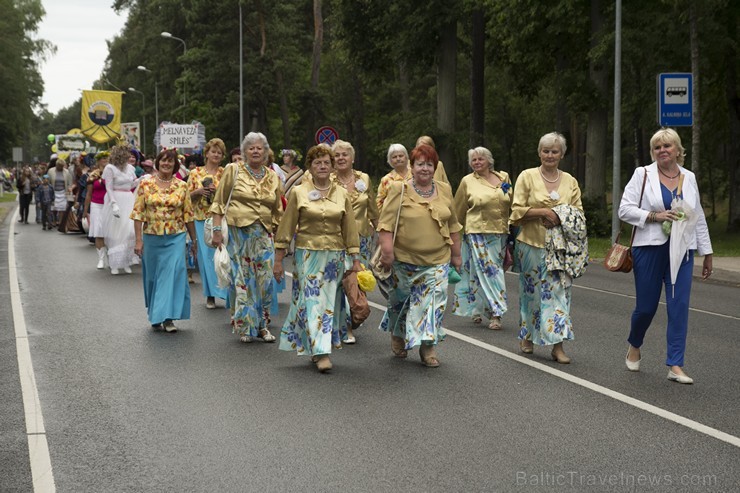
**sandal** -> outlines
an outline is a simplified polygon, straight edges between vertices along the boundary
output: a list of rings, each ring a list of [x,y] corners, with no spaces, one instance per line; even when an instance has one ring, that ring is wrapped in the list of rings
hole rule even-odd
[[[533,352],[533,344],[531,341],[525,340],[520,340],[519,343],[520,349],[522,353],[528,354],[532,354]]]
[[[263,341],[264,342],[270,343],[275,341],[276,337],[270,333],[271,332],[267,329],[264,329],[260,330],[260,337]]]
[[[489,330],[501,330],[502,328],[501,318],[499,317],[493,317],[490,322],[488,326]]]
[[[472,317],[472,322],[476,324],[481,324],[482,322],[482,318],[480,315],[476,315]]]
[[[250,343],[252,342],[252,338],[250,336],[246,335],[242,335],[241,337],[240,335],[240,342],[245,343]]]
[[[346,344],[351,345],[356,343],[356,338],[353,336],[349,336],[346,338],[342,340],[343,344]]]
[[[440,363],[436,353],[436,349],[435,346],[422,344],[420,347],[419,352],[422,363],[425,367],[435,368],[440,366]]]
[[[405,348],[405,340],[402,338],[397,336],[391,335],[391,345],[392,351],[396,357],[401,358],[405,358],[408,356],[408,352]]]
[[[325,373],[331,370],[333,367],[328,355],[324,354],[322,355],[317,355],[315,362],[317,368],[321,373]]]

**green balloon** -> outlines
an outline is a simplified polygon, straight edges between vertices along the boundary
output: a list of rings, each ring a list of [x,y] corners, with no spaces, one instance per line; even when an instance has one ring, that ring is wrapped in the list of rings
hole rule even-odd
[[[47,137],[47,138],[49,142],[53,142],[57,139],[56,138],[55,134],[49,134]]]

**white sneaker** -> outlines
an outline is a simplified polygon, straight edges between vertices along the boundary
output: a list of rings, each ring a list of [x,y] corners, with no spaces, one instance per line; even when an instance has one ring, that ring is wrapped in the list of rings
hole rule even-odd
[[[119,273],[119,269],[113,268],[111,268],[111,271],[110,271],[112,275],[118,275]]]
[[[124,267],[124,272],[127,274],[131,274],[132,272],[131,268],[129,266],[125,266],[127,267]]]

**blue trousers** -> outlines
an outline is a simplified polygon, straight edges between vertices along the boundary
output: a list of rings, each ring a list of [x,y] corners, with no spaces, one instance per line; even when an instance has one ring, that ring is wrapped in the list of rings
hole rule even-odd
[[[631,328],[628,341],[633,347],[640,348],[658,307],[663,286],[665,284],[668,321],[667,326],[667,349],[666,366],[683,366],[688,326],[688,312],[693,270],[693,250],[683,257],[676,281],[675,287],[671,283],[669,256],[669,241],[662,245],[658,246],[644,246],[632,248],[636,298],[636,306],[631,318]]]

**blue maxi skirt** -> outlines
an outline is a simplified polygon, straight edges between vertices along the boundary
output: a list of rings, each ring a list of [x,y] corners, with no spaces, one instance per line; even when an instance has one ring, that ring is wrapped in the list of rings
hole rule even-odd
[[[143,234],[142,274],[146,309],[150,324],[159,324],[167,320],[181,320],[190,318],[190,290],[188,284],[186,262],[183,252],[186,244],[186,232],[169,235],[159,235]]]
[[[229,308],[229,297],[228,288],[219,288],[214,265],[214,257],[215,249],[207,246],[204,240],[204,227],[205,221],[195,220],[196,235],[198,242],[198,252],[197,250],[198,265],[202,286],[202,293],[204,297],[214,297],[226,300],[226,307]]]
[[[455,315],[471,317],[478,316],[489,318],[500,317],[507,311],[507,300],[505,280],[505,273],[503,266],[508,234],[485,234],[473,233],[464,235],[464,241],[462,247],[462,269],[461,282],[457,283],[454,290],[454,302],[452,311]]]

